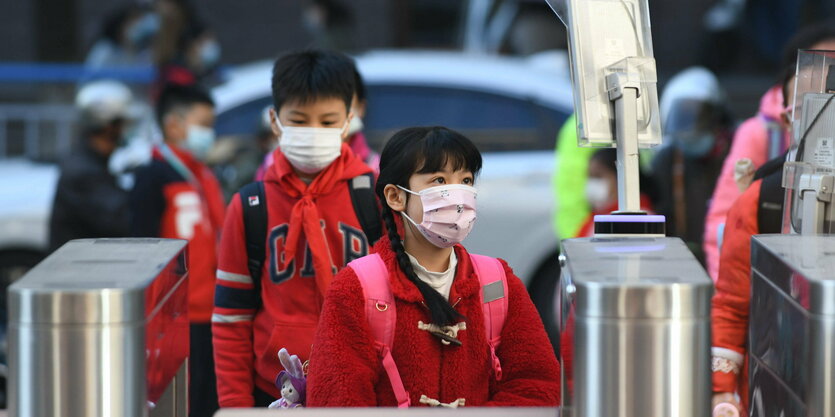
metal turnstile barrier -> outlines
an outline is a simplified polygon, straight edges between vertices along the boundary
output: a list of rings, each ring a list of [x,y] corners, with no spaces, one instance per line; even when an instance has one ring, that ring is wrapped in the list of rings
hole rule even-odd
[[[558,312],[563,334],[562,342],[572,351],[563,356],[563,415],[581,417],[641,417],[654,416],[701,417],[710,415],[711,390],[710,369],[710,303],[713,283],[681,239],[664,237],[628,237],[568,239],[562,242],[562,270]],[[566,366],[567,355],[573,356],[572,366]]]
[[[752,237],[751,248],[752,278],[748,344],[749,348],[749,412],[752,417],[778,416],[807,417],[829,417],[835,415],[835,235],[760,235]]]
[[[187,287],[186,242],[181,240],[155,239],[90,239],[71,241],[56,251],[9,288],[9,369],[9,415],[13,417],[50,416],[118,416],[122,417],[185,416],[187,409],[186,367],[189,345],[189,331],[187,315]]]

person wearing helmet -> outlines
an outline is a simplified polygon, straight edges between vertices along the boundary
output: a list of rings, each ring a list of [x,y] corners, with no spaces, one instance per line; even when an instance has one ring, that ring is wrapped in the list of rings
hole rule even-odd
[[[129,229],[127,194],[120,188],[108,169],[108,160],[122,139],[126,123],[130,121],[133,98],[127,86],[115,81],[104,80],[89,83],[81,88],[76,97],[75,104],[79,112],[81,136],[73,153],[62,161],[50,221],[50,249],[55,250],[71,239],[127,236]]]
[[[669,81],[662,95],[660,106],[664,129],[664,147],[657,152],[652,162],[652,172],[658,187],[659,200],[656,206],[658,212],[666,217],[668,235],[682,238],[699,260],[704,263],[702,244],[705,217],[708,209],[708,204],[729,149],[733,131],[733,121],[725,106],[725,96],[715,75],[703,67],[693,67],[680,72]]]

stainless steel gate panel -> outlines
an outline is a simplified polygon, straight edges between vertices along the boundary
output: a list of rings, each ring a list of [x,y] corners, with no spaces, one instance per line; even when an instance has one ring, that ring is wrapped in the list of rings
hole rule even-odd
[[[565,332],[574,334],[573,340],[562,340],[573,345],[574,365],[569,371],[574,377],[573,392],[569,392],[567,381],[563,381],[564,414],[585,417],[705,416],[710,414],[710,329],[709,322],[712,282],[698,262],[679,238],[628,237],[572,239],[563,241],[564,265],[562,269],[560,321],[569,324]]]
[[[10,323],[9,328],[9,412],[11,416],[148,416],[150,405],[160,398],[188,355],[187,284],[185,241],[161,239],[91,239],[68,242],[9,288]]]
[[[835,415],[835,299],[835,236],[761,235],[752,237],[752,268],[749,331],[749,399],[751,416],[771,416],[776,415],[821,417]]]

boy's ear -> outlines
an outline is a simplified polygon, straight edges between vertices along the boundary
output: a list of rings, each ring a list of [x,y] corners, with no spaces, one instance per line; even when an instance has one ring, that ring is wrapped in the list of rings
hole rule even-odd
[[[271,109],[270,110],[270,126],[273,133],[276,137],[280,138],[282,133],[281,130],[278,125],[278,112],[273,108]]]
[[[401,190],[392,184],[387,184],[384,188],[384,194],[386,202],[390,208],[394,211],[401,212],[406,209],[406,193]]]

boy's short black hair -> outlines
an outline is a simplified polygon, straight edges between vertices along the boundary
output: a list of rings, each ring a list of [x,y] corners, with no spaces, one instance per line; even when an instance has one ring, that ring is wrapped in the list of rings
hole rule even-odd
[[[168,85],[162,91],[157,102],[156,111],[156,117],[160,127],[163,127],[165,119],[169,114],[176,113],[183,115],[191,109],[195,104],[205,104],[215,108],[214,102],[209,94],[205,90],[198,86]]]
[[[288,54],[277,59],[273,67],[272,86],[273,103],[276,111],[280,111],[281,107],[289,101],[305,104],[321,99],[335,98],[343,100],[346,106],[346,110],[350,111],[351,103],[355,89],[355,68],[352,60],[344,54],[338,52],[322,50],[307,50]]]
[[[356,65],[354,65],[355,90],[359,102],[365,101],[367,96],[367,91],[362,77]]]

